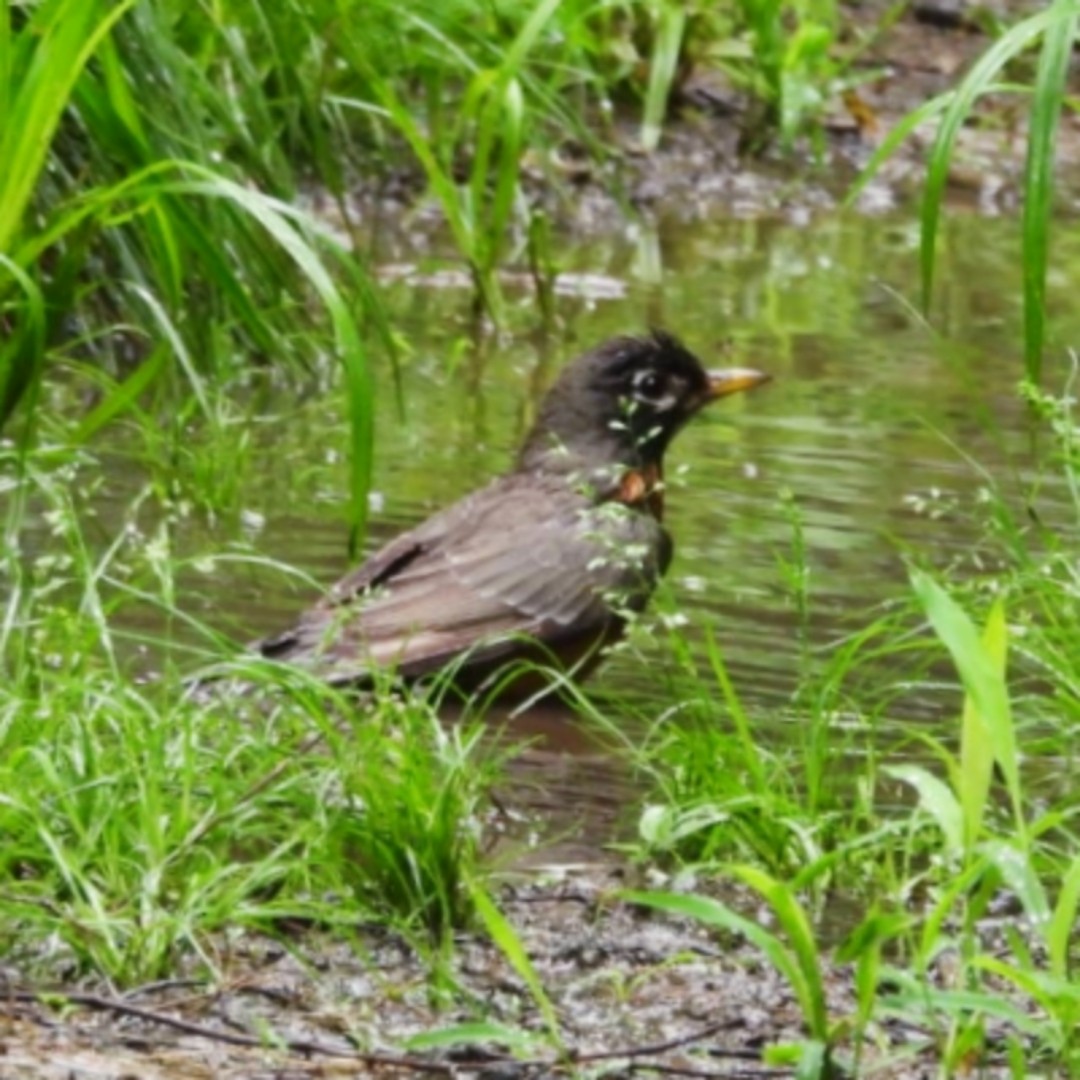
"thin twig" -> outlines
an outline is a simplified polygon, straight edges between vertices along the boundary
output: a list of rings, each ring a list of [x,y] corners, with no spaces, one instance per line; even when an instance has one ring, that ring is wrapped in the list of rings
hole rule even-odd
[[[205,985],[204,980],[191,978],[169,979],[148,983],[134,988],[124,993],[123,998],[129,1000],[139,997],[161,993],[168,990],[179,989],[189,989],[195,987],[201,987]]]
[[[630,1073],[649,1073],[672,1076],[688,1077],[703,1080],[769,1080],[769,1078],[788,1077],[792,1075],[792,1071],[767,1068],[756,1070],[746,1070],[733,1073],[729,1071],[720,1072],[695,1069],[688,1067],[667,1065],[650,1062],[632,1062],[627,1066]]]
[[[572,1058],[577,1063],[599,1061],[623,1058],[653,1056],[675,1049],[681,1048],[709,1037],[733,1026],[731,1020],[714,1024],[687,1035],[670,1039],[664,1042],[615,1051],[602,1051],[576,1055]],[[730,1057],[747,1060],[760,1060],[760,1054],[753,1051],[735,1051],[719,1050],[721,1056]]]

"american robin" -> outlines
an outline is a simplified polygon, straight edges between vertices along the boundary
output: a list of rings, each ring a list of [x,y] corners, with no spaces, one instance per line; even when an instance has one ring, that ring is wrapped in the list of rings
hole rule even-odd
[[[334,684],[364,684],[375,668],[390,668],[407,681],[450,667],[456,684],[471,689],[516,659],[556,661],[580,678],[595,665],[604,647],[618,638],[630,614],[641,611],[672,556],[672,540],[663,526],[663,455],[675,433],[707,403],[765,382],[768,376],[749,368],[706,372],[698,359],[672,335],[654,330],[649,336],[612,338],[568,364],[549,392],[511,470],[382,547],[341,581],[290,630],[256,644],[262,656],[300,665]]]

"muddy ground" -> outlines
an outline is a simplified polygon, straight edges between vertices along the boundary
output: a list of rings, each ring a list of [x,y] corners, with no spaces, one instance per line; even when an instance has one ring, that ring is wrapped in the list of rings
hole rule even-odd
[[[27,984],[22,972],[0,965],[0,1080],[111,1080],[166,1077],[287,1078],[412,1073],[501,1077],[544,1076],[576,1069],[602,1075],[769,1076],[793,1073],[762,1061],[762,1048],[805,1035],[792,992],[755,949],[690,923],[636,909],[616,896],[630,872],[599,850],[591,864],[534,872],[499,897],[555,1006],[567,1055],[559,1065],[535,1000],[495,947],[478,934],[460,939],[451,970],[467,995],[440,1007],[423,962],[399,939],[378,927],[358,928],[351,949],[311,928],[291,927],[276,940],[243,933],[215,942],[222,979],[210,982],[193,964],[173,980],[120,994],[101,982],[65,979],[61,968],[47,987]],[[707,73],[691,71],[680,86],[675,115],[657,154],[640,154],[633,122],[621,124],[618,151],[602,166],[577,158],[572,146],[526,163],[532,194],[546,202],[558,227],[597,230],[625,225],[627,204],[648,216],[785,215],[797,220],[835,207],[885,131],[912,106],[950,87],[988,43],[974,6],[942,0],[916,4],[861,57],[860,66],[877,74],[830,113],[822,156],[802,152],[793,163],[774,149],[745,154],[751,105]],[[983,213],[1015,211],[1023,159],[1024,112],[1015,99],[986,105],[979,121],[965,128],[950,180],[952,195]],[[935,1075],[934,1035],[897,1022],[870,1028],[866,1050],[876,1075],[914,1077]],[[415,174],[407,171],[358,185],[357,212],[405,222],[407,234],[434,226]],[[865,212],[881,212],[909,203],[922,181],[924,153],[933,129],[922,129],[884,169],[856,203]],[[480,1017],[539,1036],[512,1056],[491,1042],[449,1051],[403,1052],[404,1039]],[[851,971],[836,965],[826,973],[832,1016],[851,1016],[854,1010]],[[1067,114],[1062,131],[1062,162],[1080,161],[1080,118]],[[853,25],[871,25],[882,9],[865,4],[849,10]],[[767,925],[768,914],[744,896],[742,910]],[[1079,186],[1059,195],[1066,210],[1080,207]],[[545,179],[558,169],[568,182],[560,190]],[[35,991],[46,990],[69,1000],[35,1001]]]
[[[46,1080],[165,1080],[176,1077],[260,1080],[369,1075],[440,1075],[505,1080],[563,1075],[729,1077],[791,1076],[793,1067],[765,1063],[765,1048],[806,1038],[799,1006],[790,986],[762,957],[733,935],[710,932],[688,919],[652,913],[619,897],[627,887],[649,885],[622,868],[567,868],[503,890],[499,901],[524,945],[558,1017],[561,1051],[546,1037],[545,1018],[525,983],[493,944],[477,934],[458,938],[449,970],[460,991],[441,1005],[426,966],[400,937],[379,927],[358,928],[351,948],[310,929],[286,928],[276,940],[245,933],[215,942],[223,978],[210,985],[202,975],[180,971],[174,979],[115,995],[102,985],[66,986],[68,1003],[45,1005],[20,995],[8,999],[0,1032],[0,1077]],[[937,1076],[936,1034],[897,1019],[871,1023],[863,1041],[866,1067],[878,1078]],[[449,1048],[411,1052],[401,1048],[417,1036],[473,1022],[479,1017],[509,1030],[504,1042],[476,1035]],[[831,965],[824,973],[830,1017],[854,1017],[856,1007],[850,968]],[[763,926],[772,926],[770,912],[747,897],[730,891],[725,898]],[[950,957],[940,960],[934,981],[948,985]],[[1009,1075],[989,1062],[979,1076]],[[852,1051],[849,1039],[840,1041],[847,1061]]]

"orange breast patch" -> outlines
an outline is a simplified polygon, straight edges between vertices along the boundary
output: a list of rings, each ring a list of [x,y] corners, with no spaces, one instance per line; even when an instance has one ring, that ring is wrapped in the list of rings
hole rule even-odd
[[[617,501],[632,507],[643,507],[658,520],[662,519],[663,511],[663,480],[660,468],[654,464],[639,470],[631,469],[626,471],[621,478],[616,496]]]

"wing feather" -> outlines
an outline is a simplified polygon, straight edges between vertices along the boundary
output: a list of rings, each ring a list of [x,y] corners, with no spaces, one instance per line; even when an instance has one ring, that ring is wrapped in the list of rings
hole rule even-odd
[[[341,581],[292,631],[263,644],[264,653],[306,665],[337,682],[363,679],[373,666],[393,665],[406,677],[434,669],[470,649],[470,661],[489,662],[509,651],[508,637],[524,633],[553,648],[566,637],[600,633],[622,608],[641,609],[665,568],[671,543],[659,523],[646,513],[613,503],[596,506],[585,496],[567,490],[564,480],[512,473],[457,503],[387,545]]]

